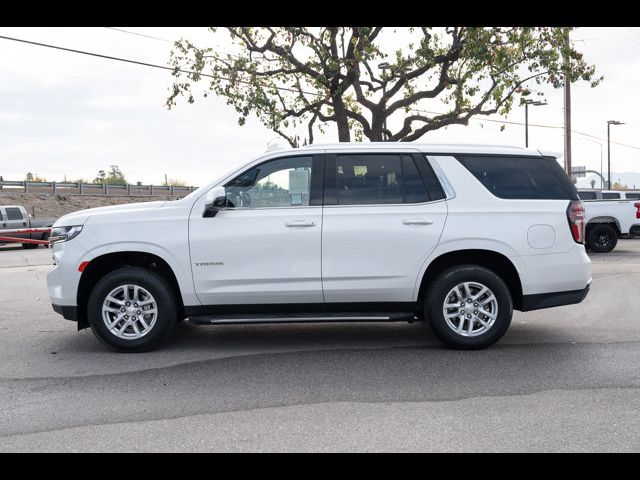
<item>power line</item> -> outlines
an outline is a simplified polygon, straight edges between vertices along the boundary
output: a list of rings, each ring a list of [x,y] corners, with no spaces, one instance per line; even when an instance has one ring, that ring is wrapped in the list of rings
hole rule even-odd
[[[10,37],[0,35],[0,39],[9,40],[28,44],[60,50],[75,53],[92,56],[100,58],[124,62],[173,71],[175,68],[154,64],[106,55],[58,46],[32,41]],[[187,73],[196,73],[191,71],[179,70],[179,71]],[[210,76],[212,75],[200,74],[204,76]]]
[[[170,43],[174,43],[172,41],[162,38],[113,27],[104,27],[107,28],[129,34],[135,35]],[[484,119],[478,118],[471,118],[471,120],[478,121],[484,121],[496,123],[519,125],[525,125],[523,122],[500,120],[485,118]],[[530,123],[529,126],[541,128],[562,129],[565,127]],[[572,132],[585,136],[597,139],[604,141],[605,140],[599,137],[574,130]],[[441,113],[417,109],[409,109],[412,111],[420,113],[427,113],[431,114],[442,115]],[[636,147],[615,142],[610,142],[631,148],[640,149],[640,147]],[[573,41],[597,40],[599,39],[588,38],[590,39],[579,39]],[[312,92],[302,92],[310,95],[314,95]]]
[[[128,30],[112,27],[103,27],[105,28],[116,31],[137,36],[145,37],[147,38],[156,40],[168,43],[175,44],[176,42],[164,38],[143,34],[135,32]],[[238,59],[241,58],[237,55],[226,53],[231,57]],[[199,50],[203,50],[197,47],[195,47]],[[306,91],[302,93],[307,93]]]
[[[627,39],[630,40],[637,45],[640,46],[640,42],[639,42],[635,39],[623,31],[619,30],[615,27],[610,27],[620,35],[623,36]]]
[[[638,39],[640,39],[640,33],[639,33],[635,30],[629,27],[623,27],[623,29],[632,34],[632,36]]]
[[[111,60],[134,64],[171,71],[176,71],[176,68],[165,66],[107,55],[90,52],[47,44],[38,42],[0,35],[0,39],[8,40],[49,48],[80,54]],[[478,121],[483,121],[506,124],[525,125],[521,122],[483,118],[471,118],[471,120]],[[529,126],[543,128],[561,129],[565,127],[552,125],[534,124],[529,123]],[[603,138],[577,131],[572,129],[572,132],[588,137],[604,141]],[[444,115],[440,112],[436,112],[418,109],[410,109],[411,111],[439,115]],[[612,141],[611,143],[630,148],[640,150],[640,147],[635,146]],[[282,87],[273,87],[279,90],[288,91],[300,94],[299,90]],[[112,27],[104,27],[137,35],[146,36],[146,35],[126,31]],[[198,73],[190,70],[177,69],[180,73]],[[215,78],[211,74],[199,73],[200,76]],[[303,91],[302,93],[313,95],[321,95],[317,93]],[[237,80],[239,83],[252,84],[249,81]],[[162,41],[169,41],[156,37],[147,36]],[[231,81],[227,78],[221,77],[222,80]]]
[[[524,125],[526,124],[522,122],[483,118],[472,118],[470,120],[481,122],[485,121],[489,122],[505,124]],[[563,126],[536,124],[529,123],[529,127],[534,127],[556,129],[564,129]],[[572,132],[584,136],[599,140],[605,142],[604,138],[582,132],[572,129]],[[640,147],[621,143],[619,142],[611,141],[610,143],[634,149],[640,150]],[[430,114],[439,115],[443,115],[443,113],[418,109],[410,109],[413,111]]]
[[[0,39],[4,39],[38,46],[50,48],[80,54],[106,59],[157,68],[165,70],[176,71],[183,73],[189,73],[211,78],[215,78],[213,75],[176,68],[154,64],[112,56],[90,52],[58,46],[37,42],[0,35]],[[279,90],[288,91],[296,93],[300,93],[300,91],[298,90],[285,87],[274,87],[267,87]],[[236,80],[238,83],[251,84],[251,82],[242,80]],[[231,81],[231,79],[220,76],[220,80]],[[321,95],[317,93],[305,92],[301,92],[311,95]]]
[[[129,34],[143,37],[173,44],[174,42],[170,40],[150,35],[135,32],[127,30],[114,27],[104,27],[104,28]]]

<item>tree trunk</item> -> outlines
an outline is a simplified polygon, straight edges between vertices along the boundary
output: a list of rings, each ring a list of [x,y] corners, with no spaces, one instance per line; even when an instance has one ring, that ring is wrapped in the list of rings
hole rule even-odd
[[[380,142],[384,141],[383,136],[383,132],[384,120],[381,113],[376,110],[372,112],[371,127],[370,134],[368,137],[370,141],[375,142]]]
[[[332,98],[333,100],[335,114],[338,131],[338,136],[339,142],[350,142],[350,131],[348,123],[348,118],[346,114],[346,110],[343,103],[341,95],[337,95]]]
[[[374,125],[376,126],[372,126],[370,133],[368,137],[371,142],[380,142],[384,141],[383,138],[382,126],[380,125]]]

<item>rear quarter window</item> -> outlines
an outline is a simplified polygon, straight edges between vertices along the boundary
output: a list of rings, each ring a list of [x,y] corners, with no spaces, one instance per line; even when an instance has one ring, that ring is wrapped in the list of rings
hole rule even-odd
[[[485,155],[460,155],[456,157],[465,168],[488,190],[497,197],[505,199],[545,199],[578,200],[578,195],[576,189],[556,160],[550,157],[501,156]]]

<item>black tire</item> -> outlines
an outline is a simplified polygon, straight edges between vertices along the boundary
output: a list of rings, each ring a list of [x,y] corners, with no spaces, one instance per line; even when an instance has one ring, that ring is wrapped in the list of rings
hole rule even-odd
[[[616,247],[618,239],[616,230],[611,225],[605,224],[595,224],[588,229],[586,237],[586,246],[592,251],[598,253],[607,253],[611,251]]]
[[[428,287],[425,297],[424,311],[425,317],[429,321],[434,332],[445,344],[458,349],[480,349],[488,347],[498,341],[506,332],[511,322],[513,311],[513,305],[510,292],[503,279],[489,269],[477,265],[467,264],[450,268],[440,273]],[[465,282],[476,282],[489,288],[495,296],[497,305],[497,315],[495,321],[484,333],[480,333],[476,336],[465,336],[456,332],[448,325],[443,312],[443,307],[446,297],[453,288]],[[480,324],[473,319],[473,325],[482,328]],[[463,310],[458,307],[452,310],[452,312]]]
[[[38,244],[28,243],[22,243],[22,247],[25,249],[37,249],[39,245]]]
[[[159,346],[170,336],[177,319],[177,306],[176,295],[169,283],[161,276],[153,271],[138,267],[123,267],[109,273],[99,280],[92,290],[88,300],[87,309],[88,323],[93,333],[104,345],[118,352],[144,352],[149,351]],[[111,291],[124,284],[130,284],[137,285],[147,290],[153,297],[157,305],[157,315],[155,323],[146,335],[136,339],[129,339],[121,338],[109,331],[102,318],[102,306],[105,299]]]

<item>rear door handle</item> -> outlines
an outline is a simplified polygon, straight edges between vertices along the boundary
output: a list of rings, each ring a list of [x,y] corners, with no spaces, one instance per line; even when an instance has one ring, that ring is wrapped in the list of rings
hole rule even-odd
[[[316,225],[316,221],[302,220],[292,220],[294,221],[289,221],[285,222],[285,226],[288,227],[311,227]]]
[[[417,218],[407,218],[409,219],[404,219],[402,223],[406,225],[429,225],[433,224],[433,221],[425,219]]]

